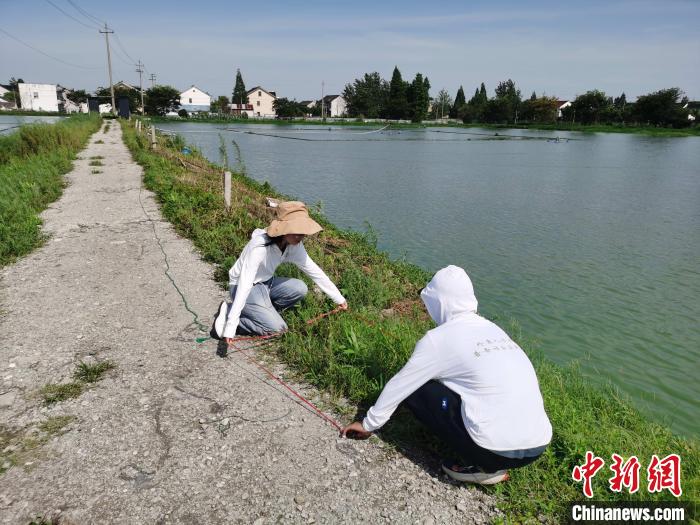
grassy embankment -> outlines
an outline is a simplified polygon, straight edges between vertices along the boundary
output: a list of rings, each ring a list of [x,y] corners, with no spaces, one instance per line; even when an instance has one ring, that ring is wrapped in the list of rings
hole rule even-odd
[[[568,131],[588,133],[627,133],[651,136],[677,137],[692,136],[700,136],[700,126],[684,128],[663,128],[665,127],[613,124],[586,124],[559,122],[550,124],[498,124],[476,123],[465,124],[453,123],[402,123],[378,121],[366,122],[360,119],[355,120],[339,121],[330,119],[326,121],[301,119],[293,120],[257,119],[224,118],[214,117],[179,118],[158,117],[149,117],[152,122],[174,122],[207,123],[235,125],[250,124],[272,124],[281,126],[300,125],[339,126],[357,126],[380,127],[390,124],[392,129],[404,129],[437,127],[460,128],[513,129],[526,129],[550,131]]]
[[[99,129],[102,120],[97,117],[75,116],[55,124],[32,124],[20,127],[17,132],[0,137],[0,267],[8,264],[40,245],[43,240],[38,214],[61,195],[64,185],[62,175],[69,171],[76,155],[85,145],[90,135]]]
[[[352,310],[307,327],[305,320],[331,308],[327,300],[311,292],[300,308],[285,315],[291,328],[276,348],[277,354],[305,378],[325,391],[344,396],[362,408],[372,404],[385,382],[404,364],[416,341],[431,326],[417,295],[430,276],[419,267],[400,261],[393,261],[375,248],[373,235],[341,231],[316,214],[325,229],[318,237],[305,240],[308,252],[340,287]],[[645,469],[653,453],[660,457],[679,452],[683,461],[683,501],[697,501],[700,496],[700,455],[696,442],[675,436],[668,429],[645,418],[612,388],[598,389],[591,387],[575,366],[561,368],[544,359],[513,323],[508,328],[513,338],[531,355],[536,366],[547,410],[554,428],[554,438],[547,452],[535,464],[513,472],[510,481],[486,490],[497,494],[500,507],[516,522],[543,515],[557,522],[568,502],[583,499],[580,486],[571,481],[572,467],[582,463],[587,449],[606,459],[606,466],[593,481],[597,500],[619,500],[674,499],[667,491],[651,496],[646,492]],[[184,144],[181,139],[160,137],[157,153],[149,151],[146,138],[138,135],[129,124],[123,124],[125,139],[136,161],[145,168],[144,184],[158,195],[163,214],[182,234],[192,239],[206,260],[216,264],[218,281],[226,282],[226,273],[247,241],[253,228],[267,225],[271,216],[265,205],[264,196],[282,197],[266,184],[260,184],[240,174],[234,175],[231,211],[222,209],[221,170],[195,152],[191,155],[178,154]],[[434,449],[435,443],[404,413],[399,411],[382,430],[382,437],[409,454],[420,448]],[[638,457],[642,465],[640,492],[634,495],[612,493],[607,486],[611,453]],[[280,268],[282,275],[300,276],[294,267]]]

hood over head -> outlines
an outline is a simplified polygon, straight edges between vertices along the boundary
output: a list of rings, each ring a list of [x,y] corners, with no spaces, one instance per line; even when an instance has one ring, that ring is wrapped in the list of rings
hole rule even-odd
[[[440,325],[460,315],[476,313],[478,304],[471,281],[463,268],[451,265],[438,271],[427,285],[421,292],[421,297],[430,315],[435,322]]]

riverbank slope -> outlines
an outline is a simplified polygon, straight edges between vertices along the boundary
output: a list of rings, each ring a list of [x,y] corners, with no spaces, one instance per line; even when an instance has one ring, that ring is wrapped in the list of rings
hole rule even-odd
[[[404,363],[418,337],[430,326],[416,295],[430,277],[420,268],[392,260],[375,249],[372,234],[341,232],[318,216],[326,229],[322,235],[306,242],[307,248],[342,288],[353,310],[309,329],[303,322],[328,308],[321,298],[311,297],[289,320],[291,331],[281,342],[278,354],[308,380],[325,390],[343,396],[365,407],[372,403],[384,383]],[[611,462],[611,454],[635,455],[646,465],[653,455],[679,454],[683,457],[684,501],[697,501],[699,490],[699,455],[696,441],[682,439],[639,414],[623,396],[613,389],[592,388],[575,367],[561,368],[542,358],[526,335],[513,323],[508,328],[513,337],[534,359],[548,411],[555,429],[554,442],[544,457],[534,465],[514,472],[511,481],[489,490],[499,496],[500,505],[513,517],[562,514],[568,502],[582,498],[581,487],[570,478],[574,466],[582,464],[587,449]],[[240,175],[235,179],[234,205],[229,213],[222,210],[220,171],[196,153],[187,156],[180,153],[184,144],[179,137],[160,138],[158,154],[147,151],[146,141],[125,128],[127,142],[146,171],[146,182],[159,196],[165,216],[199,248],[205,258],[218,266],[218,279],[224,283],[226,271],[247,240],[250,230],[266,224],[269,218],[264,196],[278,196],[273,189]],[[398,447],[431,448],[430,439],[399,413],[382,432],[382,439]],[[624,500],[675,499],[666,492],[652,495],[643,490],[633,495],[609,492],[607,471],[594,480],[596,499],[614,501]],[[438,461],[440,451],[432,447],[433,461]],[[287,268],[287,275],[298,276],[293,268]]]

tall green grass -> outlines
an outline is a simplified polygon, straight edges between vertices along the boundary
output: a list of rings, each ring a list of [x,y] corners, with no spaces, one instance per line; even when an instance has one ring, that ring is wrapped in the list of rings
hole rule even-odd
[[[371,230],[365,233],[343,232],[315,213],[325,231],[304,241],[308,251],[339,287],[348,300],[350,311],[309,326],[304,321],[333,307],[325,297],[311,292],[299,307],[285,315],[290,328],[276,349],[281,357],[310,382],[331,393],[344,396],[364,409],[374,401],[388,379],[405,363],[416,342],[431,325],[417,294],[431,276],[415,265],[393,260],[375,248],[376,238]],[[663,457],[671,453],[680,453],[683,463],[683,501],[697,501],[700,496],[700,458],[697,442],[673,435],[668,429],[645,418],[613,388],[593,388],[574,365],[562,369],[540,356],[534,344],[522,334],[516,322],[504,327],[533,359],[554,431],[553,442],[541,459],[527,467],[513,471],[511,481],[484,490],[497,494],[499,503],[511,521],[526,521],[540,517],[552,522],[562,519],[568,502],[583,499],[580,486],[570,478],[573,467],[582,463],[588,449],[610,462],[610,453],[638,457],[643,466],[641,474],[642,489],[635,495],[612,493],[607,487],[608,467],[599,473],[594,482],[596,500],[675,500],[668,492],[651,495],[645,491],[645,469],[652,454]],[[220,171],[195,151],[186,157],[177,154],[183,143],[180,138],[160,138],[157,152],[148,151],[147,140],[124,123],[124,137],[136,161],[145,168],[144,183],[157,194],[164,216],[197,246],[205,259],[217,265],[217,277],[223,285],[230,267],[256,227],[266,227],[272,215],[265,207],[265,196],[286,198],[268,187],[240,175],[235,176],[231,211],[223,211]],[[437,457],[443,451],[406,413],[397,413],[382,430],[383,438],[405,449],[428,448]],[[296,267],[282,265],[279,274],[302,278]],[[189,162],[187,170],[179,159]]]
[[[34,124],[23,126],[15,133],[0,137],[0,266],[8,264],[31,251],[42,243],[40,212],[61,195],[63,188],[62,175],[69,171],[76,154],[86,143],[90,135],[100,128],[100,117],[74,116],[55,124]]]

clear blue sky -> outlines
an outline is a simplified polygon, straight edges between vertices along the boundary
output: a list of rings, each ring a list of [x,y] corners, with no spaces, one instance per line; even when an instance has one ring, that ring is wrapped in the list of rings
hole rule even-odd
[[[194,84],[214,95],[231,94],[236,68],[241,69],[247,88],[259,85],[289,98],[304,99],[319,98],[323,80],[326,94],[340,94],[345,84],[367,72],[376,71],[389,80],[395,64],[409,81],[419,71],[430,78],[432,96],[445,87],[453,97],[459,85],[463,85],[468,99],[482,81],[492,95],[497,82],[511,77],[526,97],[533,91],[567,99],[596,87],[615,97],[624,91],[630,100],[655,90],[678,85],[692,99],[700,99],[700,0],[551,2],[497,1],[443,2],[434,7],[427,2],[371,2],[363,0],[352,2],[198,2],[166,1],[0,0],[0,29],[58,59],[92,69],[73,67],[42,55],[0,31],[0,82],[6,83],[12,75],[28,82],[53,83],[89,90],[108,84],[104,36],[97,33],[95,20],[77,10],[70,2],[115,29],[121,45],[113,38],[113,79],[139,83],[132,60],[143,60],[149,73],[156,73],[158,82],[184,89]],[[55,8],[53,3],[82,24]]]

